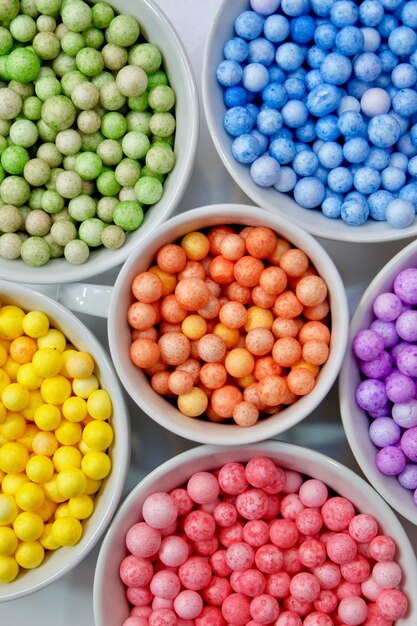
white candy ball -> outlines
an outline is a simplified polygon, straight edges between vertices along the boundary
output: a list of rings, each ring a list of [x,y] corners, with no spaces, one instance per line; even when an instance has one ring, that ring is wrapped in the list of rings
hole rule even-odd
[[[385,114],[390,110],[391,104],[391,100],[387,92],[381,88],[371,88],[364,93],[361,99],[361,106],[363,113],[369,117]]]

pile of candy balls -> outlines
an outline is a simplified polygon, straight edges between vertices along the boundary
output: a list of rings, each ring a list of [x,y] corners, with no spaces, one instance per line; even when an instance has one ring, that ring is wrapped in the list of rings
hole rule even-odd
[[[224,128],[233,137],[232,152],[237,162],[249,165],[251,178],[260,187],[272,187],[281,192],[290,193],[301,207],[320,210],[329,219],[342,219],[347,225],[358,226],[369,220],[386,221],[393,228],[405,228],[413,223],[417,206],[417,96],[415,88],[417,77],[417,2],[397,0],[365,0],[359,3],[348,0],[251,0],[247,10],[238,15],[234,23],[235,36],[224,42],[224,58],[217,69],[218,82],[224,87],[224,101],[228,110],[224,117]]]
[[[62,257],[74,265],[87,262],[91,250],[103,246],[109,249],[119,249],[125,242],[126,234],[141,227],[147,207],[158,202],[162,196],[164,179],[174,166],[175,95],[161,66],[163,56],[158,48],[141,37],[139,24],[133,16],[116,15],[109,4],[101,1],[91,6],[81,0],[3,0],[0,6],[0,193],[0,257],[11,260],[20,258],[30,266],[42,266],[52,259]]]

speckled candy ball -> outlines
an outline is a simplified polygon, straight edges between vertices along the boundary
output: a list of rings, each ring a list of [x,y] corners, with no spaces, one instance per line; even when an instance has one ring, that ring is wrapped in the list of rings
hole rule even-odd
[[[408,609],[407,597],[401,590],[403,573],[395,558],[395,542],[381,533],[377,520],[367,513],[357,513],[349,500],[331,492],[325,483],[279,467],[268,457],[254,457],[246,463],[231,462],[213,471],[199,471],[192,475],[186,484],[168,493],[155,493],[148,496],[142,507],[143,521],[136,522],[125,535],[128,554],[120,563],[119,574],[126,591],[130,614],[124,625],[140,626],[129,620],[142,619],[151,625],[242,626],[302,626],[330,626],[337,623],[345,626],[390,623],[405,616]],[[318,516],[322,523],[312,538],[299,531],[300,515],[309,513]],[[369,621],[377,614],[380,621]]]
[[[216,69],[217,79],[222,88],[225,107],[224,128],[231,138],[231,153],[236,160],[249,168],[249,175],[256,185],[291,194],[300,206],[307,209],[320,209],[326,218],[343,220],[348,226],[357,227],[371,220],[386,221],[390,228],[406,228],[414,222],[416,209],[417,131],[414,117],[417,111],[415,54],[417,47],[412,3],[368,0],[359,7],[349,1],[335,2],[251,2],[234,20],[234,35],[223,44],[224,59]]]

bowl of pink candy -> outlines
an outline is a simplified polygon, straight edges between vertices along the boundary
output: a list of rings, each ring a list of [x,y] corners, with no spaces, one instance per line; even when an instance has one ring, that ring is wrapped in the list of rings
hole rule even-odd
[[[337,462],[314,451],[290,444],[270,441],[237,449],[229,447],[200,446],[174,457],[153,471],[128,496],[113,521],[102,546],[97,563],[94,584],[94,609],[96,626],[333,626],[403,626],[417,623],[417,607],[413,593],[417,584],[417,565],[412,547],[399,521],[384,501],[358,476]]]
[[[416,394],[417,372],[417,242],[413,242],[401,251],[386,264],[369,285],[362,298],[352,319],[348,351],[340,378],[340,396],[343,425],[352,450],[364,473],[374,487],[396,510],[413,523],[417,523],[417,403]]]

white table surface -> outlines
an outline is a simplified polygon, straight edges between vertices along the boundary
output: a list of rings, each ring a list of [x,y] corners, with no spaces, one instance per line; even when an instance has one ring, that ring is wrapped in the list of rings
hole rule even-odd
[[[15,626],[19,623],[35,626],[94,626],[93,607],[93,585],[94,571],[99,545],[79,566],[58,581],[43,590],[19,600],[0,605],[0,626]],[[211,141],[201,105],[200,118],[200,139],[193,174],[188,188],[179,207],[178,212],[204,205],[229,202],[253,204],[239,189],[224,168]],[[320,240],[339,268],[347,290],[351,312],[369,282],[384,264],[411,240],[380,244],[347,244]],[[143,414],[129,399],[129,405],[132,427],[132,459],[125,494],[147,473],[162,462],[196,444],[172,435]],[[360,473],[344,436],[339,413],[337,391],[335,386],[326,399],[308,419],[280,438],[314,448],[337,459]],[[155,0],[171,21],[182,40],[191,60],[200,94],[201,90],[201,72],[204,46],[210,26],[221,0]],[[92,329],[106,346],[106,320],[81,315],[84,323]],[[119,268],[90,280],[91,283],[112,284]],[[417,528],[406,521],[401,520],[413,544],[417,550]],[[54,288],[41,288],[44,292],[54,295]]]

